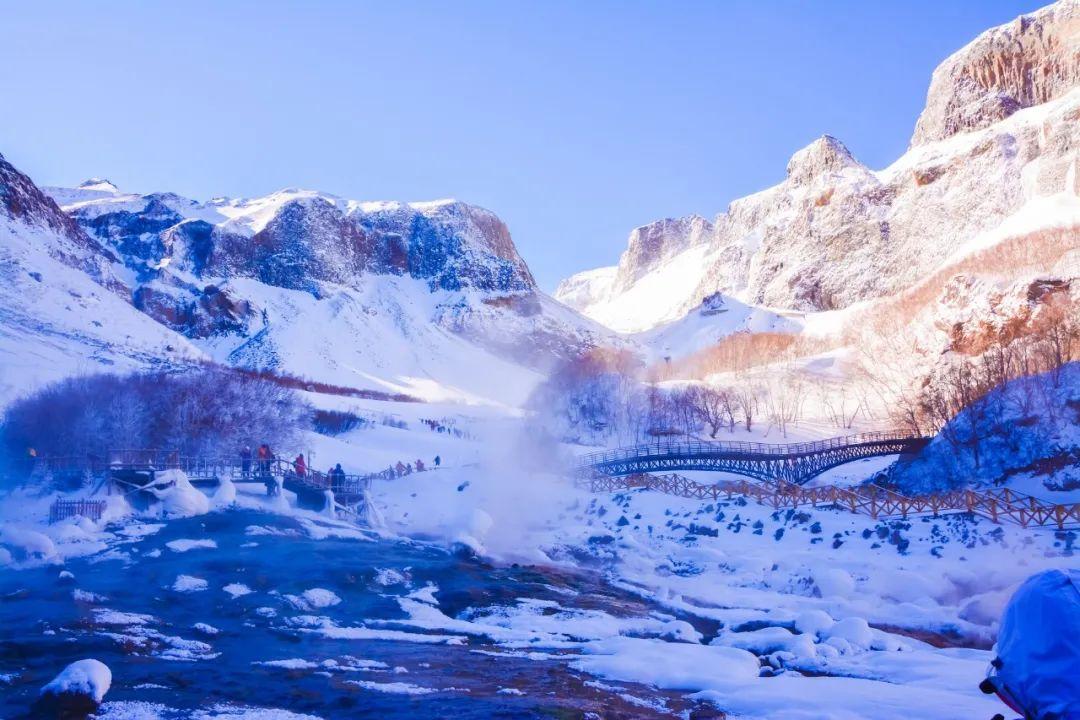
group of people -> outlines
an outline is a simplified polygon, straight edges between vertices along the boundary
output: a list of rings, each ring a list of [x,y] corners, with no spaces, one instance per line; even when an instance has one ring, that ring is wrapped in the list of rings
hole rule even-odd
[[[244,476],[252,475],[263,478],[269,495],[275,495],[279,493],[280,489],[271,471],[273,463],[277,458],[268,444],[260,444],[254,456],[250,446],[246,446],[240,451],[241,469]],[[305,456],[301,453],[291,462],[293,474],[298,478],[306,478],[309,474],[309,468]],[[325,474],[332,484],[339,484],[344,482],[346,474],[339,462]]]
[[[277,459],[269,445],[264,443],[259,446],[254,456],[250,447],[246,445],[240,452],[242,474],[246,476],[253,475],[263,478],[269,495],[276,495],[281,491],[271,471],[273,462]],[[430,468],[420,458],[413,463],[404,463],[399,461],[380,474],[389,479],[406,476],[416,472],[423,472],[430,469],[438,469],[441,465],[441,456],[435,455]],[[291,462],[292,472],[297,478],[306,478],[311,473],[305,456],[301,453]],[[344,484],[346,474],[340,462],[325,473],[331,486]]]
[[[412,474],[414,472],[423,472],[429,469],[421,459],[417,459],[415,463],[403,463],[399,461],[394,465],[391,466],[382,474],[389,479]],[[436,455],[433,460],[433,466],[436,470],[441,464],[441,457]]]
[[[276,458],[269,445],[264,443],[259,446],[255,455],[256,471],[260,474],[268,474],[272,463]],[[252,473],[253,454],[250,446],[246,446],[240,451],[241,463],[241,469],[244,474]]]
[[[457,428],[452,427],[437,420],[421,418],[420,421],[432,431],[452,435],[457,438],[467,438],[468,434]]]

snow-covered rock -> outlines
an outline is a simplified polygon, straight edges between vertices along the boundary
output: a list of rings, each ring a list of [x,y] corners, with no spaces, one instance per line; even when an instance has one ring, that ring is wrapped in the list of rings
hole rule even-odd
[[[112,673],[108,666],[95,659],[84,659],[72,663],[41,689],[37,709],[61,717],[80,717],[96,710],[111,687]]]
[[[174,469],[156,473],[154,486],[149,489],[156,496],[160,504],[160,511],[163,517],[172,518],[190,517],[205,514],[210,511],[211,504],[209,498],[191,484],[186,474],[182,470]]]

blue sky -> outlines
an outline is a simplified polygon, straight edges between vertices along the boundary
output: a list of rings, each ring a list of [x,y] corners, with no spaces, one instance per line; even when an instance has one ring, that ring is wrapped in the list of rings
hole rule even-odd
[[[250,2],[119,3],[41,2],[6,6],[0,48],[0,152],[41,184],[75,184],[92,175],[106,176],[125,190],[169,190],[197,198],[260,195],[284,187],[309,187],[357,199],[429,199],[453,196],[492,209],[507,222],[519,248],[546,290],[572,272],[616,262],[631,228],[658,218],[696,213],[711,217],[736,198],[780,181],[790,154],[825,132],[839,137],[870,167],[884,167],[904,151],[924,100],[931,70],[981,31],[1043,4],[1018,0],[871,2],[396,2]]]

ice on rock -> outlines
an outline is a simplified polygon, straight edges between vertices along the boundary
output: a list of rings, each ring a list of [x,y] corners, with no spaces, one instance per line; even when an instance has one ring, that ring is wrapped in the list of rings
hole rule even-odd
[[[216,549],[217,545],[216,541],[209,539],[177,539],[166,543],[167,548],[174,552],[182,553],[197,549]]]
[[[188,593],[203,591],[208,588],[208,582],[204,579],[186,575],[179,575],[173,584],[172,589],[177,592]]]
[[[111,686],[112,674],[108,666],[95,659],[83,659],[70,664],[53,679],[40,690],[38,709],[43,712],[54,711],[57,716],[66,717],[74,717],[94,711],[101,702]]]
[[[254,592],[251,588],[241,583],[231,583],[226,585],[222,588],[224,592],[228,593],[234,599],[250,594]]]
[[[214,505],[218,507],[223,507],[235,504],[237,492],[235,484],[227,478],[224,478],[214,494],[213,499]]]
[[[151,492],[160,500],[160,512],[164,517],[173,518],[190,517],[205,514],[210,511],[210,501],[208,497],[192,485],[183,471],[174,469],[157,473],[155,477],[155,485],[159,486],[171,482],[171,485],[163,489],[151,488]]]
[[[323,588],[313,588],[303,592],[300,596],[290,595],[284,597],[295,607],[300,610],[306,610],[319,609],[333,606],[341,603],[341,598],[331,591]]]

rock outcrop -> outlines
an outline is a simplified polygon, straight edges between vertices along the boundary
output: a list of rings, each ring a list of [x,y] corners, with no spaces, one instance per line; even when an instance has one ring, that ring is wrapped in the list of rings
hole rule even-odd
[[[1080,81],[1080,1],[1064,0],[1033,13],[1019,17],[1011,23],[989,30],[941,64],[933,74],[925,109],[918,120],[912,142],[913,146],[944,139],[959,133],[985,128],[1022,109],[1055,100],[1072,90]]]

